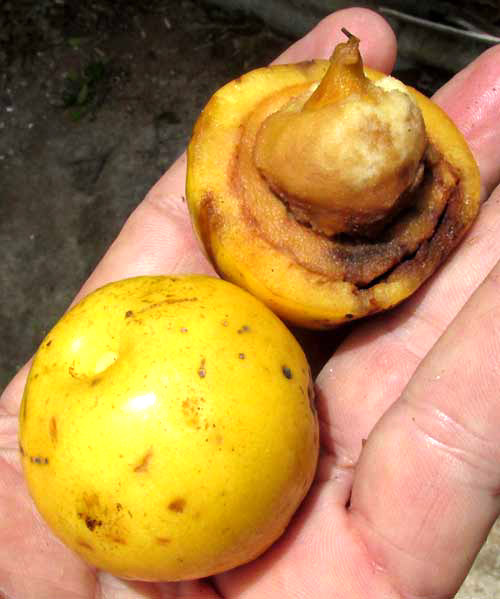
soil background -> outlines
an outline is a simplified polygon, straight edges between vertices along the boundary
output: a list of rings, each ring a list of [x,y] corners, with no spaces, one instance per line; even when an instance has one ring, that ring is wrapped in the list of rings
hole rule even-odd
[[[250,69],[267,64],[294,40],[270,27],[255,17],[191,0],[162,0],[69,2],[64,0],[3,0],[0,9],[0,391],[35,350],[47,332],[53,326],[123,225],[124,221],[154,183],[184,149],[197,116],[212,93],[224,83]],[[500,599],[500,532],[497,525],[458,597],[465,599]],[[429,95],[451,76],[451,72],[407,62],[400,64],[397,75]]]
[[[127,216],[185,147],[198,114],[213,92],[226,82],[251,68],[264,65],[290,44],[288,39],[269,30],[258,20],[185,0],[179,1],[100,2],[68,3],[53,1],[0,3],[0,296],[0,328],[2,335],[0,355],[0,389],[31,355],[44,336],[60,316],[122,226]]]

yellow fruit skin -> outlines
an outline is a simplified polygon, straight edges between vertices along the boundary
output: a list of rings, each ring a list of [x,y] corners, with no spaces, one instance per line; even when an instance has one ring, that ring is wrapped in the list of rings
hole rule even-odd
[[[250,221],[237,200],[239,191],[233,177],[235,156],[240,150],[242,130],[256,106],[280,94],[287,100],[299,95],[324,76],[329,66],[329,61],[317,60],[293,65],[280,65],[254,70],[227,84],[213,95],[197,121],[188,150],[187,199],[195,230],[209,258],[222,277],[246,289],[265,303],[282,318],[298,326],[314,329],[330,328],[351,320],[394,307],[414,293],[424,280],[421,276],[410,275],[402,279],[389,278],[374,286],[372,294],[362,293],[349,281],[336,280],[304,267],[291,252],[284,252],[259,234],[258,225]],[[460,208],[460,216],[467,229],[479,210],[480,180],[477,164],[463,136],[442,109],[416,90],[406,87],[422,111],[428,137],[439,152],[446,158],[460,178],[463,201]],[[262,184],[259,177],[245,174],[245,193],[259,195]],[[375,82],[386,75],[365,67],[365,75]],[[268,222],[272,222],[276,215],[274,207],[269,213]]]
[[[20,414],[20,441],[24,473],[37,508],[58,537],[91,564],[125,578],[170,581],[202,577],[237,566],[256,557],[280,536],[312,483],[318,454],[318,431],[309,368],[301,348],[282,322],[256,299],[235,286],[212,277],[188,276],[184,277],[141,277],[120,281],[97,290],[68,312],[46,337],[36,355],[28,378]]]

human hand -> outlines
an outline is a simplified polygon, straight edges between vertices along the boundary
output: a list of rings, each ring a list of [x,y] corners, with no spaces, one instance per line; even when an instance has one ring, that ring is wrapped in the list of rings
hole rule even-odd
[[[309,496],[284,536],[257,561],[209,580],[158,584],[120,581],[107,574],[95,572],[56,540],[37,514],[28,495],[20,469],[17,440],[17,414],[27,371],[27,366],[11,382],[0,402],[0,592],[12,599],[94,598],[107,599],[152,598],[189,599],[270,599],[286,597],[324,599],[451,597],[462,581],[500,509],[500,445],[497,440],[500,412],[497,396],[500,373],[495,360],[500,344],[500,327],[496,323],[500,249],[494,246],[500,231],[500,189],[493,191],[500,178],[500,159],[498,111],[500,103],[500,47],[487,53],[443,88],[435,97],[464,132],[481,168],[484,198],[492,194],[463,244],[424,288],[394,312],[360,323],[327,364],[317,379],[318,403],[322,432],[322,452],[317,477]],[[182,157],[158,182],[132,216],[78,297],[112,280],[141,274],[213,272],[192,234],[184,196],[185,161]],[[351,9],[333,14],[280,58],[280,63],[329,56],[334,45],[342,39],[341,26],[362,38],[361,48],[366,64],[389,73],[395,57],[395,37],[383,20],[371,11]]]

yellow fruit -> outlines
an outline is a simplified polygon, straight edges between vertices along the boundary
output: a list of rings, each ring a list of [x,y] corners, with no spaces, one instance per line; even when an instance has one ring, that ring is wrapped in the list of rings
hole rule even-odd
[[[463,137],[445,113],[428,98],[391,77],[363,67],[356,37],[349,35],[349,41],[336,47],[330,62],[321,60],[259,69],[246,74],[215,92],[196,123],[188,151],[187,198],[196,233],[219,274],[251,292],[287,321],[310,328],[327,328],[393,307],[411,295],[433,273],[463,237],[478,213],[480,188],[478,167]]]
[[[169,581],[205,577],[254,559],[281,535],[312,482],[318,453],[318,431],[308,364],[300,346],[279,319],[260,302],[241,289],[212,277],[187,276],[183,277],[139,277],[116,282],[97,290],[68,312],[50,332],[38,350],[28,378],[20,414],[20,442],[24,472],[37,508],[58,537],[91,564],[125,578]]]

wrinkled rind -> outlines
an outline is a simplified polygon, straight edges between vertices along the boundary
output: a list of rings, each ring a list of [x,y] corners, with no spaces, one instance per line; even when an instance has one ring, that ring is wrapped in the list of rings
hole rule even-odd
[[[294,324],[311,328],[327,328],[395,306],[412,294],[436,269],[461,239],[478,212],[480,183],[478,168],[465,140],[452,122],[440,108],[414,89],[408,88],[422,111],[430,143],[446,160],[459,179],[459,188],[452,197],[436,231],[430,241],[424,242],[416,253],[374,284],[361,287],[347,280],[338,280],[301,266],[291,251],[285,253],[259,234],[259,224],[242,212],[242,207],[237,199],[239,181],[234,176],[234,153],[240,142],[244,123],[257,105],[274,94],[299,94],[321,79],[328,67],[328,61],[312,61],[296,65],[274,66],[253,71],[228,84],[216,92],[203,111],[195,127],[188,152],[187,199],[195,230],[208,256],[221,276],[245,288],[263,301],[280,316]],[[384,74],[365,68],[366,75],[373,80],[383,78]]]

